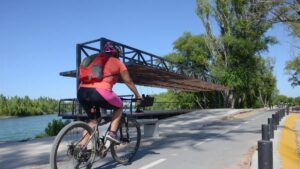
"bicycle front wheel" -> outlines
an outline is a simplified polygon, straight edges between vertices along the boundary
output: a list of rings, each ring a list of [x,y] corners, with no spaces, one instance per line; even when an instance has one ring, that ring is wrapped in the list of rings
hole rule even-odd
[[[89,168],[91,167],[95,157],[96,151],[95,141],[95,137],[91,137],[90,141],[85,141],[85,146],[80,146],[80,142],[82,142],[83,138],[88,138],[93,134],[93,129],[83,122],[77,121],[78,122],[73,122],[64,127],[59,133],[56,137],[53,143],[50,155],[50,161],[51,169],[60,169]]]
[[[118,163],[125,164],[129,163],[135,155],[139,147],[140,143],[141,136],[140,127],[136,120],[131,118],[125,117],[126,118],[122,118],[122,120],[119,126],[118,135],[120,141],[120,145],[114,144],[111,146],[111,150],[112,156]]]

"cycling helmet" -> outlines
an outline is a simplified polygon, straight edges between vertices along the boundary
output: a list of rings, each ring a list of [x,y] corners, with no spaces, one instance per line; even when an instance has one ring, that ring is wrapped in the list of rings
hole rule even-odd
[[[104,53],[111,56],[119,57],[121,51],[120,47],[116,46],[111,42],[106,42],[103,49]]]
[[[117,50],[117,57],[121,56],[122,55],[122,51],[120,46],[115,46],[115,47]]]

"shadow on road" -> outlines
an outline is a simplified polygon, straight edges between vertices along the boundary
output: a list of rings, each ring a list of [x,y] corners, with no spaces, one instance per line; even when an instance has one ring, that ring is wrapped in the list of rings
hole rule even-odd
[[[134,163],[142,159],[146,156],[156,155],[160,155],[159,150],[166,148],[171,149],[178,152],[183,148],[192,149],[195,151],[203,151],[205,147],[201,146],[195,146],[196,143],[200,143],[209,140],[207,139],[220,140],[225,140],[231,142],[236,140],[236,134],[245,134],[249,133],[253,134],[260,133],[259,127],[250,128],[244,129],[235,127],[243,124],[249,117],[241,119],[229,119],[225,120],[217,119],[205,121],[199,121],[198,116],[192,116],[182,115],[177,117],[173,117],[169,119],[163,120],[160,125],[160,138],[153,138],[150,144],[144,145],[143,142],[132,163]],[[112,158],[111,161],[106,162],[100,166],[95,169],[103,169],[118,168],[123,165],[116,163]],[[143,139],[144,143],[146,141]]]
[[[131,163],[124,165],[127,166],[125,165],[130,165],[136,161],[140,160],[141,159],[145,156],[150,155],[158,155],[161,153],[157,153],[153,151],[145,149],[146,150],[140,151],[139,150]],[[121,165],[123,165],[116,162],[112,159],[111,160],[98,167],[94,168],[95,169],[110,169],[115,168]]]

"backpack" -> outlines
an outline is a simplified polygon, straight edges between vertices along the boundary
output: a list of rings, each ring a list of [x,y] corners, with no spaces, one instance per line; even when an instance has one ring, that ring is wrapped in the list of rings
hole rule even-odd
[[[85,58],[80,65],[79,71],[80,75],[80,81],[84,83],[89,83],[100,82],[103,78],[104,77],[103,72],[104,66],[107,61],[109,58],[109,57],[102,53],[98,54],[95,54]]]

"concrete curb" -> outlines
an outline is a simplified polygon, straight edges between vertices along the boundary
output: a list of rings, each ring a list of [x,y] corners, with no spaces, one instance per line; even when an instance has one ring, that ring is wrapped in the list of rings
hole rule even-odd
[[[295,126],[297,141],[297,152],[300,157],[300,120],[298,120],[299,121],[296,121]]]

